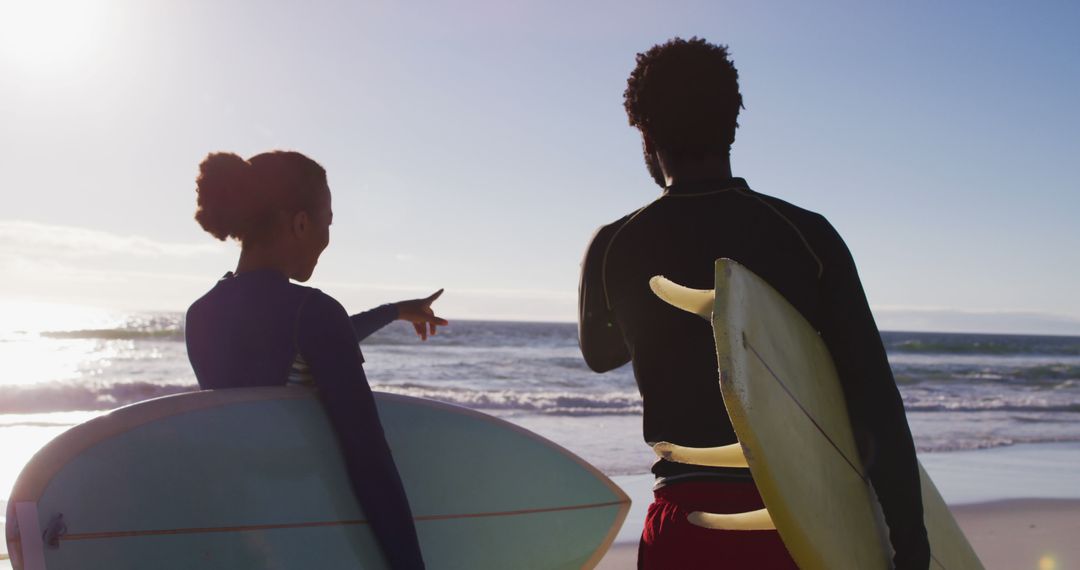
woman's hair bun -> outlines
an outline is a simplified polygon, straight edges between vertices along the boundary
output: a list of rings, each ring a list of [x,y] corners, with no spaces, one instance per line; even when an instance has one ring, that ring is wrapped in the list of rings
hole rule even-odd
[[[221,240],[231,237],[245,243],[268,238],[279,226],[280,214],[301,211],[314,212],[329,195],[325,170],[315,161],[298,152],[288,151],[268,151],[245,160],[234,153],[211,153],[201,162],[196,182],[197,202],[196,221],[209,233]]]
[[[204,230],[221,240],[225,240],[229,237],[241,239],[245,232],[249,213],[248,202],[250,198],[251,176],[250,171],[251,165],[241,157],[233,153],[220,152],[210,154],[199,164],[199,174],[196,181],[197,207],[195,218]]]

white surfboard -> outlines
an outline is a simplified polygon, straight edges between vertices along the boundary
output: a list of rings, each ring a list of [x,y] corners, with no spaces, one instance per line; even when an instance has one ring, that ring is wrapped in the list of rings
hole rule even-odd
[[[21,474],[10,497],[6,536],[15,570],[163,570],[332,569],[384,568],[383,559],[365,518],[352,493],[335,438],[321,406],[310,390],[302,388],[254,388],[186,393],[121,408],[64,432],[34,456]],[[563,448],[513,424],[462,407],[398,395],[376,394],[377,407],[412,509],[428,569],[573,569],[594,567],[611,544],[629,509],[629,498],[603,474]]]

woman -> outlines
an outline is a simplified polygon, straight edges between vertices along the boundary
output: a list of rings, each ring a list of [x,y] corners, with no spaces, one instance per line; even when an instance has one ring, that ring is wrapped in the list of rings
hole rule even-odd
[[[391,568],[424,568],[408,502],[382,430],[362,365],[363,357],[357,342],[396,319],[411,321],[422,340],[448,322],[435,316],[430,306],[442,290],[424,299],[388,304],[350,317],[340,303],[319,290],[289,282],[304,282],[311,276],[319,257],[328,244],[332,214],[330,193],[323,167],[300,153],[273,151],[245,160],[233,153],[212,153],[201,163],[197,184],[197,222],[217,239],[235,238],[243,245],[237,266],[188,309],[186,335],[189,357],[202,390],[258,386],[310,385],[315,386],[342,448],[352,487]]]

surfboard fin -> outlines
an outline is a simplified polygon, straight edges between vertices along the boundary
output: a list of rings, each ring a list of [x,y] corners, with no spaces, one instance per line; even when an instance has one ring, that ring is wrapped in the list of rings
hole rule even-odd
[[[712,318],[713,308],[715,297],[715,290],[708,290],[692,289],[675,283],[662,276],[653,276],[649,282],[651,290],[661,299],[675,307],[700,316],[708,320]]]
[[[716,530],[775,530],[775,526],[767,510],[763,508],[759,510],[733,514],[718,514],[696,511],[689,514],[687,518],[693,524],[700,527]]]
[[[737,443],[719,447],[703,448],[686,447],[666,442],[660,442],[653,445],[654,452],[661,458],[678,463],[690,464],[703,466],[720,467],[748,468],[748,465],[740,444]]]

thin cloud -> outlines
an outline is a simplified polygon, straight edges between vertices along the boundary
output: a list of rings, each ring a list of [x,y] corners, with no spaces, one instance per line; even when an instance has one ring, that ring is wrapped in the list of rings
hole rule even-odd
[[[330,280],[316,280],[312,284],[319,287],[346,290],[358,290],[376,292],[409,292],[430,294],[436,284],[457,295],[461,295],[482,298],[496,298],[512,300],[529,299],[533,300],[540,299],[555,301],[577,301],[577,291],[569,289],[565,290],[538,289],[532,288],[491,288],[457,287],[453,285],[442,285],[436,280],[430,285],[423,286],[391,283],[353,282]]]
[[[117,255],[143,257],[190,257],[220,253],[225,245],[216,243],[196,244],[164,242],[136,235],[125,235],[71,226],[54,225],[23,221],[0,221],[0,254],[27,255],[57,258],[78,258],[112,256]]]

